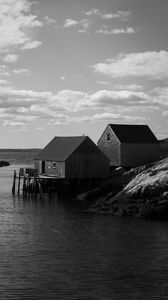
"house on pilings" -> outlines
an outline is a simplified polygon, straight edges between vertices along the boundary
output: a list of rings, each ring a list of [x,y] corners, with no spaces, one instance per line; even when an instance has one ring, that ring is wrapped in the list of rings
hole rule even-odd
[[[39,174],[42,174],[47,176],[65,179],[80,179],[78,180],[86,179],[103,178],[109,176],[109,160],[101,151],[97,146],[89,137],[85,136],[76,136],[72,137],[54,137],[46,147],[42,150],[39,153],[35,158],[35,167],[38,171]]]
[[[114,124],[108,124],[105,130],[100,138],[97,143],[100,150],[109,158],[110,162],[110,167],[134,167],[146,164],[154,161],[158,159],[160,153],[160,149],[159,142],[151,130],[147,125],[136,125]]]

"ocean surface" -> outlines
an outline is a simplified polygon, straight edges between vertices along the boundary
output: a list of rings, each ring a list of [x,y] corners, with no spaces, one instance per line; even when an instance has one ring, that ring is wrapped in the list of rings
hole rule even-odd
[[[121,299],[125,300],[148,299],[168,299],[168,222],[156,222],[139,220],[128,218],[113,217],[109,215],[98,215],[84,212],[85,203],[70,199],[58,199],[54,194],[49,201],[47,195],[43,201],[32,199],[23,199],[22,196],[13,198],[11,193],[13,170],[20,166],[0,167],[0,300],[15,300],[37,299],[41,300],[62,299],[100,300]]]

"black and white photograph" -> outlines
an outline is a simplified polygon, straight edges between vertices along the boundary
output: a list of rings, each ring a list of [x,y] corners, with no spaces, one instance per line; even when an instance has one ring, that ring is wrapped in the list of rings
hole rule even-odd
[[[168,295],[168,0],[0,0],[0,251],[0,300],[168,300]]]

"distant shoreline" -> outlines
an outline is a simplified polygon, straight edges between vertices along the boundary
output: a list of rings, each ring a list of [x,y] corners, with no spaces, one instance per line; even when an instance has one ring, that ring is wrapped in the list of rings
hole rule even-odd
[[[5,161],[9,162],[10,165],[15,164],[33,164],[34,160],[34,158],[38,153],[41,149],[37,148],[21,149],[8,149],[2,148],[4,149],[0,149],[0,161]]]
[[[41,150],[41,148],[0,148],[0,152],[36,152]]]
[[[1,162],[0,160],[0,167],[10,166],[10,163],[7,161],[2,160]]]

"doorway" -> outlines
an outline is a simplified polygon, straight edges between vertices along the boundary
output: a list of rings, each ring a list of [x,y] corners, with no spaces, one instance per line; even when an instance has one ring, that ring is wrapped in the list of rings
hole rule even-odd
[[[45,174],[45,161],[42,161],[42,174]]]

